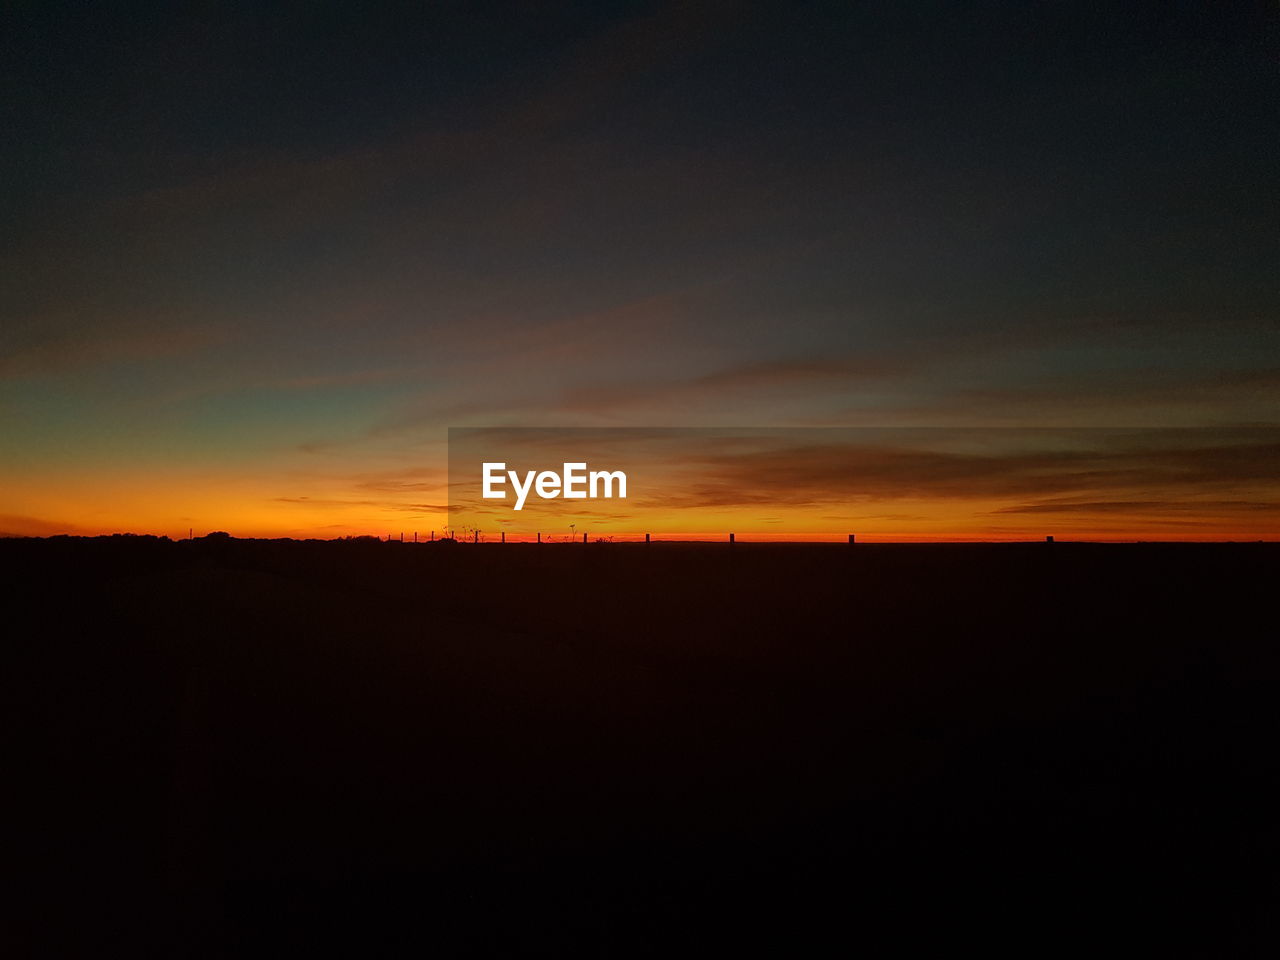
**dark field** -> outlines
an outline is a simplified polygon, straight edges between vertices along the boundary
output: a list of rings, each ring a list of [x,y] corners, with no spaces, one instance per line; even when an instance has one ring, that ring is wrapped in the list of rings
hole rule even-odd
[[[858,954],[1275,956],[1280,869],[1276,603],[1280,547],[1262,544],[1089,546],[447,545],[115,540],[0,541],[8,589],[5,665],[18,759],[9,769],[13,924],[22,954],[228,956],[327,946],[351,954],[659,954],[678,949]]]

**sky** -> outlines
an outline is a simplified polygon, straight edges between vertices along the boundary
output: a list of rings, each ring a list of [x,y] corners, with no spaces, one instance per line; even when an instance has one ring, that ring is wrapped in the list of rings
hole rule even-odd
[[[447,529],[416,532],[486,542],[611,540],[702,539],[845,541],[851,533],[861,542],[1060,539],[1121,540],[1251,540],[1277,536],[1280,431],[1273,427],[1156,428],[907,427],[652,428],[450,428]]]
[[[449,426],[668,427],[1263,428],[1280,425],[1280,327],[1277,323],[1280,11],[1265,4],[785,3],[588,3],[106,5],[13,3],[0,16],[0,223],[0,534],[209,532],[323,537],[443,527]],[[1257,469],[1189,491],[1193,500],[1251,503],[1248,521],[1221,525],[1178,506],[1164,528],[1118,523],[1114,506],[1076,517],[1073,535],[1177,536],[1196,520],[1195,536],[1277,536],[1277,490],[1258,489]],[[1276,445],[1256,432],[1234,463],[1276,464]],[[749,501],[730,519],[748,534],[773,530]],[[970,535],[940,506],[927,525],[930,536]],[[791,531],[815,533],[831,510],[816,505]],[[1023,505],[1085,495],[1051,488]],[[1123,498],[1151,504],[1161,498],[1135,486]]]

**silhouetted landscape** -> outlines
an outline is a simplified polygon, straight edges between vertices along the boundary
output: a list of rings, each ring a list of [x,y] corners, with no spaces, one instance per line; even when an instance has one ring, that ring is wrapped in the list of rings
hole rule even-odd
[[[115,537],[0,540],[8,587],[6,667],[21,753],[14,775],[18,937],[47,951],[218,956],[326,947],[365,952],[648,954],[675,948],[891,954],[962,947],[1019,955],[1274,955],[1280,838],[1277,833],[1275,588],[1280,550],[1275,544],[738,545],[704,544],[479,545]]]
[[[1280,574],[1279,4],[1128,2],[421,2],[136,4],[45,1],[5,5],[0,43],[0,571],[4,584],[6,880],[0,958],[574,957],[991,960],[1280,957],[1280,677],[1276,597]]]

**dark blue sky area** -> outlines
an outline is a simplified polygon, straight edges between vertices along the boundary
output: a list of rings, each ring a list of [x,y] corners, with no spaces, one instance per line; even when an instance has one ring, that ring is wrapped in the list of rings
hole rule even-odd
[[[407,466],[440,461],[435,448],[448,424],[854,424],[1195,425],[1276,423],[1280,381],[1277,324],[1277,11],[1266,4],[411,4],[73,5],[11,4],[0,29],[3,82],[0,409],[7,425],[0,455],[25,482],[146,461],[341,475],[343,456]]]

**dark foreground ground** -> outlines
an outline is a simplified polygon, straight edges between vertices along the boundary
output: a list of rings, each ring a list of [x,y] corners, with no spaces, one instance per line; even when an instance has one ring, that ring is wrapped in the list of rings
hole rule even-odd
[[[316,946],[369,954],[635,954],[763,948],[779,954],[931,955],[1274,956],[1280,939],[1276,587],[1280,548],[1271,545],[1101,546],[428,545],[117,540],[0,541],[7,590],[4,673],[19,758],[7,771],[11,921],[4,928],[26,955],[285,955]]]

